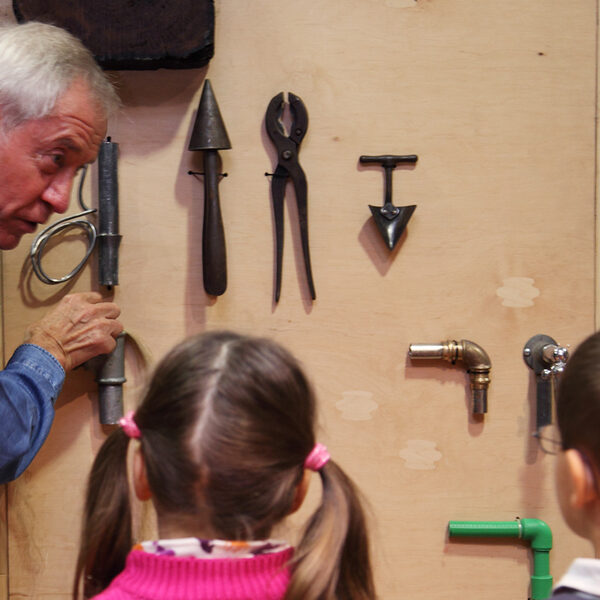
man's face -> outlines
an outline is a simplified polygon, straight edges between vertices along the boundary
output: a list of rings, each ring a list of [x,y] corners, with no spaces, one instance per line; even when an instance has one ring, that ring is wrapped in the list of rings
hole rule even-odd
[[[81,167],[95,160],[99,146],[106,132],[106,121],[91,98],[87,85],[77,80],[61,98],[50,116],[41,119],[24,122],[0,138],[0,249],[11,249],[17,246],[23,234],[34,232],[39,224],[45,223],[53,212],[62,213],[67,210],[74,176]]]

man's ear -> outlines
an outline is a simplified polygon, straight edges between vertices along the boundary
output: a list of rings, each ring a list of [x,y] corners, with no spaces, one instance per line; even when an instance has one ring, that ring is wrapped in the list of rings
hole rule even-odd
[[[297,486],[294,498],[291,508],[288,514],[291,514],[297,511],[301,506],[305,498],[308,491],[310,480],[311,471],[305,469],[301,480]]]
[[[582,455],[579,450],[573,449],[569,449],[565,451],[565,457],[568,475],[572,483],[569,501],[573,507],[580,508],[592,501],[598,499],[598,495],[595,483],[595,477],[591,467]]]
[[[142,501],[148,500],[153,496],[147,479],[145,463],[140,447],[135,449],[133,459],[133,485],[135,493],[138,499]]]

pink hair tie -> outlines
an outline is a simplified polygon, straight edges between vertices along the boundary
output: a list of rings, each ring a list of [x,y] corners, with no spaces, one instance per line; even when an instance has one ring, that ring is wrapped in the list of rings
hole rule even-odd
[[[305,460],[304,467],[310,470],[315,471],[319,471],[330,459],[330,455],[326,447],[326,446],[317,442]]]
[[[118,423],[129,438],[133,438],[137,439],[141,438],[141,434],[140,430],[134,420],[134,411],[129,411],[125,416],[119,419]]]

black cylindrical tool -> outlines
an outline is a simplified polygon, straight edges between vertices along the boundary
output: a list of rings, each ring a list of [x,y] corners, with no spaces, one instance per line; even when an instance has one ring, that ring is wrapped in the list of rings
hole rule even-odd
[[[117,336],[115,349],[109,354],[98,369],[96,379],[98,386],[99,412],[100,424],[116,424],[123,415],[123,391],[122,387],[126,380],[124,373],[124,353],[126,333],[123,332]]]
[[[118,284],[118,250],[121,239],[119,232],[118,181],[117,169],[118,155],[118,144],[112,142],[109,136],[100,146],[98,158],[98,178],[99,188],[98,211],[98,234],[97,238],[99,267],[98,274],[100,285],[111,287]]]

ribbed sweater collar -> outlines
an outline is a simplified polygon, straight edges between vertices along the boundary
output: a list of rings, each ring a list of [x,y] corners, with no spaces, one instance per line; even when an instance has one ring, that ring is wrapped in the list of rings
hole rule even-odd
[[[124,600],[133,598],[140,600],[279,600],[284,597],[290,577],[289,570],[287,566],[293,555],[293,549],[289,548],[280,552],[247,558],[202,559],[191,557],[178,557],[154,555],[137,550],[130,551],[124,571],[116,577],[108,588],[96,598],[104,600]]]

